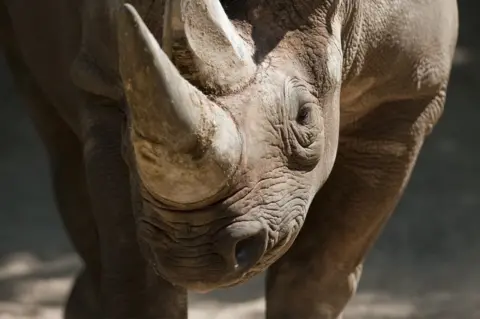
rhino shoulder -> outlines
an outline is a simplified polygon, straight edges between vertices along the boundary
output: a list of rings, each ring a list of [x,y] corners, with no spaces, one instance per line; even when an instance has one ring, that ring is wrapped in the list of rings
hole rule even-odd
[[[373,2],[363,2],[359,5],[356,24],[360,26],[356,28],[357,37],[352,47],[356,47],[346,82],[358,84],[366,82],[370,83],[369,90],[374,89],[378,94],[383,95],[389,100],[393,95],[400,98],[405,97],[412,97],[417,94],[422,96],[431,93],[440,89],[448,79],[450,72],[458,34],[458,14],[456,0],[382,0]]]

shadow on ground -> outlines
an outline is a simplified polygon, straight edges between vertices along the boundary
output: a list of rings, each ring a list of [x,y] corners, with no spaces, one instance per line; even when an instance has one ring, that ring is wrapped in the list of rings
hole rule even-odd
[[[442,120],[426,143],[404,198],[369,256],[358,294],[348,308],[349,318],[396,318],[467,319],[480,318],[480,274],[477,269],[480,263],[480,237],[477,232],[480,221],[480,175],[474,167],[480,163],[479,130],[480,108],[480,39],[476,34],[480,28],[473,1],[460,1],[462,22],[456,65],[453,71],[446,109]],[[0,318],[60,318],[60,310],[70,286],[72,277],[79,268],[80,264],[65,234],[53,204],[44,152],[31,126],[19,97],[15,93],[3,60],[0,60],[0,298]],[[263,277],[259,276],[243,286],[204,295],[191,295],[191,317],[195,319],[212,318],[263,318]]]

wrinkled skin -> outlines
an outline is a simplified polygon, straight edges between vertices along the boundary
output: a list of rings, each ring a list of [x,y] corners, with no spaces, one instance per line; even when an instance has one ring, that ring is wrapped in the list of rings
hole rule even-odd
[[[155,318],[186,319],[186,289],[203,291],[235,285],[268,268],[267,283],[267,318],[340,318],[360,279],[363,261],[404,191],[424,141],[442,114],[457,34],[457,8],[454,0],[357,1],[335,0],[224,1],[224,7],[246,49],[252,49],[252,61],[230,56],[225,61],[218,52],[230,52],[231,47],[195,47],[196,33],[190,34],[190,46],[198,58],[195,63],[188,51],[165,45],[145,52],[134,7],[158,41],[162,44],[164,3],[136,0],[128,10],[114,1],[4,0],[0,12],[3,48],[20,90],[29,99],[32,118],[49,154],[58,207],[74,246],[86,264],[78,278],[66,307],[65,318]],[[192,93],[179,96],[182,102],[170,104],[168,85],[158,80],[156,66],[161,73],[170,68],[169,81]],[[212,128],[208,127],[210,114],[220,114]],[[197,122],[194,114],[213,110]],[[205,62],[218,57],[218,67]],[[196,104],[191,102],[184,96],[196,96]],[[157,64],[145,65],[149,59],[157,59]],[[226,132],[223,139],[212,137]]]

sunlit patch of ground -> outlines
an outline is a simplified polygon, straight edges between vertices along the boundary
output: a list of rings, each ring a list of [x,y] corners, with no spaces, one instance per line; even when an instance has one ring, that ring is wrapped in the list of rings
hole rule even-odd
[[[0,319],[61,319],[63,305],[70,289],[74,275],[80,266],[78,258],[73,254],[58,259],[54,261],[43,262],[29,254],[14,254],[0,263]],[[417,319],[421,318],[442,319],[450,319],[459,318],[466,319],[480,318],[480,293],[465,292],[461,294],[454,294],[450,291],[428,292],[422,295],[418,293],[410,296],[389,294],[384,292],[376,292],[360,291],[348,306],[346,313],[346,318],[358,319]],[[190,294],[190,319],[264,319],[264,296],[260,293],[263,277],[259,276],[245,285],[225,291],[218,291],[205,295]],[[258,295],[254,298],[247,298]]]

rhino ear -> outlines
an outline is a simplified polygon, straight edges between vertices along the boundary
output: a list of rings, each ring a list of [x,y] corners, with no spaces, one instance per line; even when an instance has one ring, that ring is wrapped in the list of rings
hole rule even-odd
[[[164,49],[170,53],[174,41],[182,42],[182,38],[186,40],[186,44],[193,56],[194,61],[198,70],[200,79],[204,85],[214,88],[220,88],[224,90],[233,90],[251,79],[256,69],[252,56],[252,48],[241,38],[236,29],[227,16],[219,0],[167,0],[167,6],[163,42]]]

